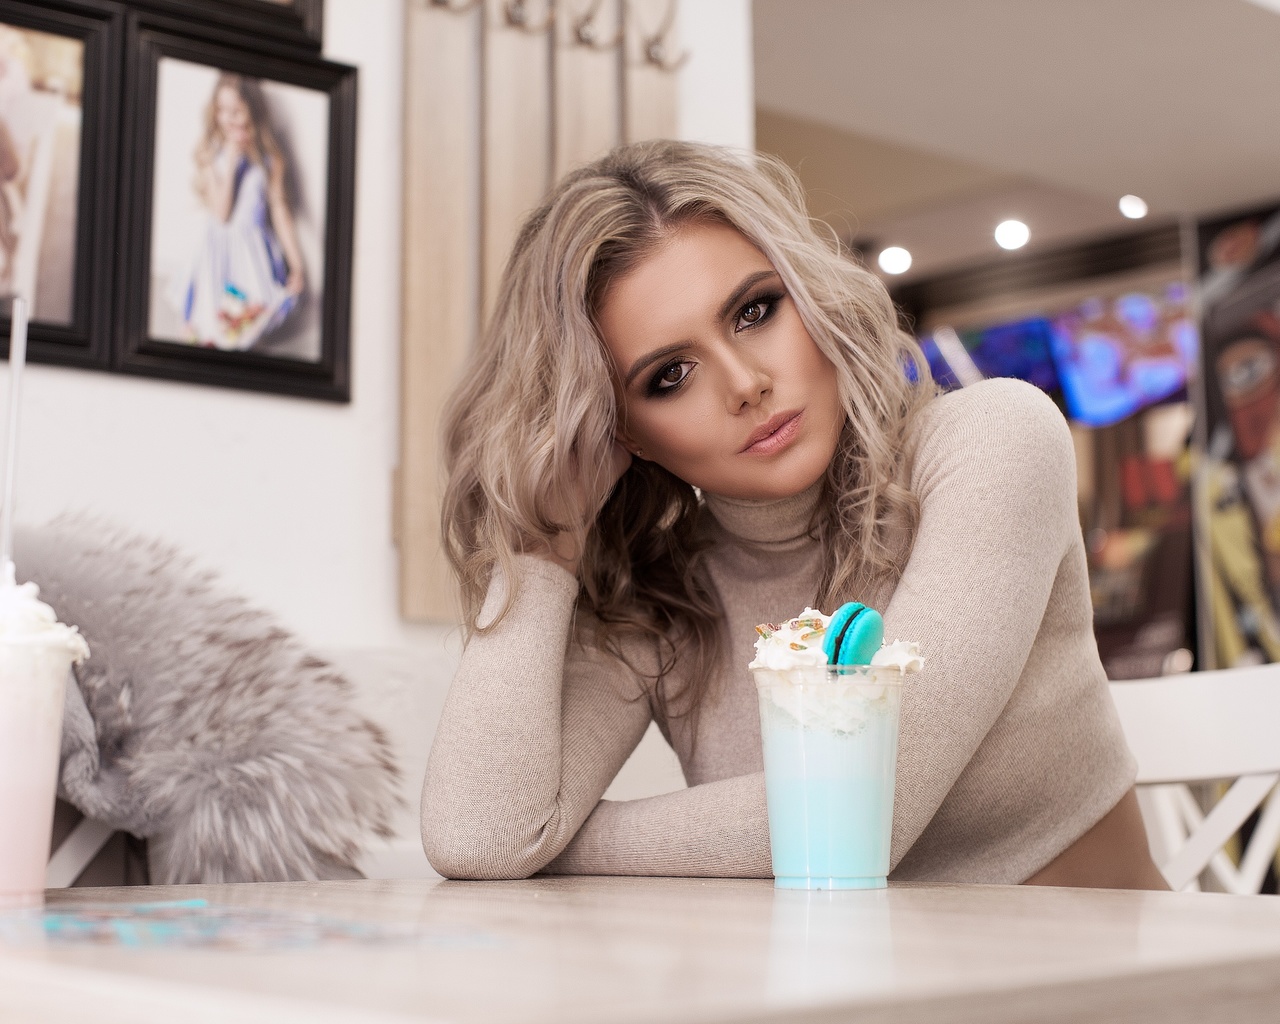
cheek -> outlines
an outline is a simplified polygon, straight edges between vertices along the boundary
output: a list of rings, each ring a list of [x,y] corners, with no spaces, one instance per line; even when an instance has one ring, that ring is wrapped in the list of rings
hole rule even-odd
[[[812,341],[808,339],[803,371],[810,382],[815,396],[823,405],[836,408],[840,407],[838,379],[836,368],[832,363]]]
[[[666,405],[645,402],[644,408],[631,411],[629,436],[649,459],[657,461],[678,474],[681,466],[693,465],[720,452],[718,441],[723,425],[705,401],[699,401],[698,396],[690,395]]]

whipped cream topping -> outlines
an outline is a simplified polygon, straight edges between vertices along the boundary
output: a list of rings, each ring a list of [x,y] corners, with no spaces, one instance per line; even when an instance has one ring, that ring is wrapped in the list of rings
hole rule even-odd
[[[924,665],[924,659],[920,652],[918,644],[914,642],[896,640],[891,643],[884,643],[872,658],[871,666],[897,669],[902,676],[920,671]]]
[[[831,618],[810,607],[780,625],[764,624],[757,626],[756,657],[748,667],[760,671],[755,678],[768,704],[787,717],[804,726],[843,733],[856,733],[873,717],[889,714],[897,705],[902,677],[922,669],[925,661],[916,643],[897,640],[882,645],[867,668],[833,677],[824,671],[828,664],[822,641]]]
[[[39,589],[35,583],[28,582],[23,584],[0,584],[0,643],[32,643],[65,645],[72,655],[73,662],[78,663],[89,657],[89,649],[87,643],[76,627],[59,623],[54,609],[39,599]]]
[[[795,673],[789,678],[782,673],[770,680],[783,684],[763,686],[762,715],[783,716],[782,723],[774,718],[775,723],[841,733],[852,734],[859,732],[868,720],[895,712],[902,688],[892,678],[887,685],[876,685],[876,675],[883,670],[868,669],[866,676],[843,676],[836,682],[830,682],[823,675]],[[815,685],[794,685],[797,681]]]
[[[756,626],[758,637],[755,643],[756,657],[749,665],[749,669],[768,669],[783,671],[828,665],[823,643],[831,617],[807,606],[799,615],[780,624],[767,623]],[[875,668],[894,669],[900,675],[912,674],[923,669],[924,659],[916,642],[895,640],[883,644],[869,663]]]
[[[827,658],[823,648],[823,641],[830,617],[815,609],[806,607],[801,614],[779,625],[763,624],[757,626],[758,639],[755,643],[756,658],[747,666],[752,669],[766,669],[783,670],[827,665]]]

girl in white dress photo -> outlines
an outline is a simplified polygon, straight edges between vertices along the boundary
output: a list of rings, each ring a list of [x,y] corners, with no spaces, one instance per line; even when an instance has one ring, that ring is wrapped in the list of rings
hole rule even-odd
[[[289,318],[306,286],[304,263],[286,193],[287,161],[272,129],[260,83],[254,79],[225,72],[219,75],[204,116],[204,132],[195,153],[195,190],[207,215],[188,279],[177,301],[182,311],[187,342],[227,350],[250,350]]]

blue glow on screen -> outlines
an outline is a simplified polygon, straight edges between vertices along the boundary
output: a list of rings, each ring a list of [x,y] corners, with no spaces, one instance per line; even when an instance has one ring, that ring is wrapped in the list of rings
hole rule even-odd
[[[1025,380],[1052,394],[1060,392],[1069,418],[1088,426],[1107,426],[1183,391],[1194,374],[1199,352],[1199,333],[1187,307],[1187,288],[1179,281],[1161,288],[1134,290],[1115,297],[1093,297],[1053,316],[1039,315],[956,332],[966,355],[983,377],[1013,377]],[[934,378],[945,389],[959,388],[965,368],[953,367],[932,335],[919,342]]]

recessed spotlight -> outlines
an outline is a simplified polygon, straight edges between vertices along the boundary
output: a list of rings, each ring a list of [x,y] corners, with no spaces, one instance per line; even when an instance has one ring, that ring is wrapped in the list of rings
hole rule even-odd
[[[1018,220],[1011,219],[1002,222],[995,228],[994,235],[997,244],[1008,251],[1020,248],[1026,244],[1030,237],[1030,231],[1026,224]]]
[[[912,257],[909,251],[904,248],[896,246],[890,246],[881,251],[878,257],[878,263],[882,271],[891,275],[897,275],[905,272],[912,266]]]
[[[1148,206],[1146,202],[1136,195],[1129,194],[1121,197],[1118,202],[1119,211],[1128,219],[1140,219],[1146,216],[1148,212]]]

